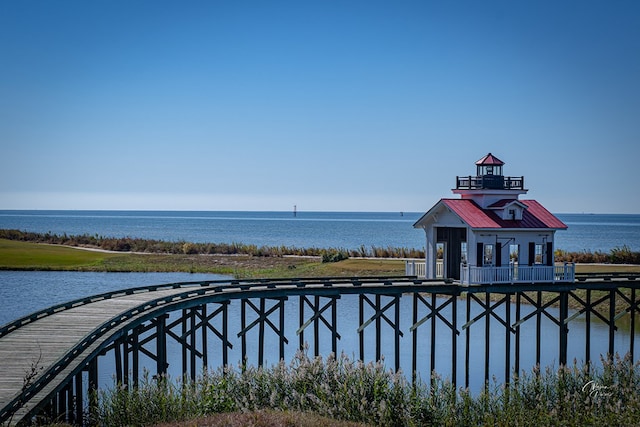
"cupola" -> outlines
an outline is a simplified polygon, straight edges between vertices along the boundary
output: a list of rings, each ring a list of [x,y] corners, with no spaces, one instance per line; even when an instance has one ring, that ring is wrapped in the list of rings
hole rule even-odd
[[[476,176],[456,176],[456,188],[452,190],[454,194],[460,194],[463,199],[470,199],[474,201],[483,208],[485,208],[501,200],[517,200],[520,194],[524,194],[528,191],[524,188],[524,176],[516,177],[504,176],[503,171],[504,162],[490,152],[476,162]],[[519,212],[516,207],[514,214],[518,218]]]
[[[492,154],[488,152],[488,154],[476,162],[477,168],[477,177],[481,179],[480,184],[481,188],[492,189],[500,189],[504,187],[504,178],[502,170],[503,162]]]

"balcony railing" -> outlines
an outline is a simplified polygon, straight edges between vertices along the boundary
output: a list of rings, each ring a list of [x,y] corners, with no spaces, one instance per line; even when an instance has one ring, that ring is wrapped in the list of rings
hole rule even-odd
[[[524,177],[506,177],[499,175],[485,175],[483,176],[461,176],[456,177],[456,189],[466,189],[470,190],[481,189],[502,189],[509,190],[511,189],[524,190]]]
[[[541,265],[527,266],[522,266],[515,264],[502,267],[484,266],[480,267],[462,264],[460,271],[461,275],[460,279],[460,283],[465,284],[501,284],[524,283],[540,283],[575,282],[575,265],[572,263],[565,263],[552,266]],[[426,277],[426,273],[425,262],[419,261],[407,261],[405,270],[407,275],[422,277]],[[444,278],[442,267],[438,268],[443,263],[436,263],[436,278]]]
[[[561,265],[549,266],[542,265],[526,266],[512,265],[504,267],[480,267],[467,265],[461,267],[461,275],[460,282],[464,284],[498,284],[521,283],[537,283],[544,282],[548,283],[563,282],[573,282],[575,279],[575,265],[572,263],[566,263]]]

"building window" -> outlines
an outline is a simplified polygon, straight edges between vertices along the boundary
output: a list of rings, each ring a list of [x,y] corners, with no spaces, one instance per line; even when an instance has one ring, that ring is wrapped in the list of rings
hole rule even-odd
[[[467,242],[461,242],[461,263],[465,265],[467,264],[468,251],[467,250]]]
[[[492,266],[493,264],[494,245],[492,244],[485,244],[484,247],[484,251],[483,264],[486,266]]]
[[[519,245],[517,244],[511,244],[509,247],[509,255],[510,263],[517,264],[518,264],[519,256]]]
[[[534,263],[537,264],[543,264],[543,250],[544,246],[541,244],[536,244],[535,247],[535,254]]]

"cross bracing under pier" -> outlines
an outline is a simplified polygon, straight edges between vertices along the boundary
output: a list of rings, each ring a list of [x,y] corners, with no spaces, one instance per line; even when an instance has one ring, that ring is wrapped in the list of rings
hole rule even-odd
[[[143,357],[153,362],[155,374],[165,374],[168,365],[179,366],[183,375],[194,378],[202,367],[209,367],[214,355],[224,365],[239,362],[228,358],[236,343],[243,361],[249,357],[248,334],[257,331],[257,364],[263,364],[265,344],[275,340],[280,358],[284,356],[284,348],[290,345],[307,346],[314,355],[336,352],[340,341],[357,339],[360,359],[380,359],[384,355],[395,369],[414,373],[421,368],[435,371],[439,362],[449,365],[451,382],[459,383],[458,372],[462,367],[467,387],[472,363],[482,359],[485,379],[489,379],[490,363],[496,352],[503,352],[504,381],[509,381],[510,372],[521,369],[521,328],[526,324],[536,323],[535,353],[539,363],[544,341],[541,320],[549,319],[556,329],[558,363],[566,364],[570,323],[581,315],[587,323],[586,360],[590,358],[589,324],[593,317],[605,322],[609,329],[608,356],[616,351],[634,354],[634,321],[640,302],[635,295],[640,282],[629,276],[602,275],[595,277],[577,275],[577,282],[559,284],[463,285],[449,281],[419,279],[405,276],[343,278],[339,277],[255,280],[226,280],[179,283],[143,287],[102,294],[53,306],[0,327],[0,422],[26,422],[41,412],[78,425],[86,421],[89,390],[96,388],[100,361],[107,354],[114,358],[115,376],[122,384],[134,386],[140,377],[140,361]],[[341,330],[339,320],[344,310],[342,301],[349,294],[358,298],[358,329]],[[615,348],[616,322],[627,313],[631,317],[630,348]],[[470,355],[471,336],[484,338],[484,355]],[[410,326],[400,324],[401,301],[409,301],[411,314]],[[229,314],[233,309],[240,312],[241,328],[230,331]],[[288,336],[283,326],[285,318],[298,320],[294,336]],[[492,322],[503,330],[500,345],[496,345],[489,329]],[[180,347],[179,360],[172,360],[167,350],[169,341]],[[297,313],[288,313],[285,302],[293,297],[299,300]],[[451,360],[436,360],[437,349],[446,348]],[[34,371],[33,378],[25,385],[25,372]],[[402,366],[401,361],[409,353],[411,366]],[[466,301],[466,310],[457,310],[459,300]],[[324,332],[329,338],[325,343],[320,338]],[[570,316],[569,306],[578,307]],[[389,345],[382,336],[391,336]],[[435,330],[449,331],[441,336]]]

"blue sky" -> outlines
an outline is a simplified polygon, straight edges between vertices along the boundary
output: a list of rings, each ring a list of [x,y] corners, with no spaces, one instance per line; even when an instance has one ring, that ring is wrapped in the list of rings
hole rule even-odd
[[[490,151],[505,162],[505,175],[524,176],[528,194],[556,213],[577,212],[640,213],[637,167],[640,156],[640,1],[310,1],[54,1],[0,1],[0,209],[292,210],[357,211],[425,211],[442,197],[451,197],[456,175],[475,174],[474,162]]]

